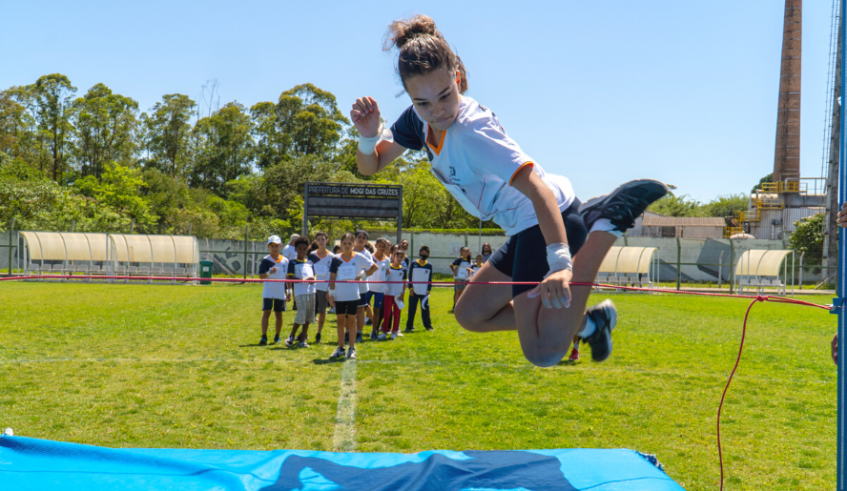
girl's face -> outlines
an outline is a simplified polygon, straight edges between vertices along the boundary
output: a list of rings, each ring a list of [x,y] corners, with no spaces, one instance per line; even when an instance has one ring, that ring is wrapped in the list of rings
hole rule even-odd
[[[354,241],[348,238],[346,238],[341,240],[341,248],[343,253],[349,253],[353,251]]]
[[[442,131],[448,130],[457,117],[461,98],[459,91],[460,74],[452,74],[445,69],[439,69],[423,75],[414,76],[403,82],[419,115],[432,127]]]
[[[387,243],[383,241],[379,241],[381,242],[377,242],[375,247],[377,252],[381,255],[384,255],[386,251],[387,247]]]
[[[403,251],[399,250],[395,250],[395,251],[392,257],[392,261],[394,265],[395,266],[399,266],[403,261],[405,257],[405,255]]]
[[[327,243],[327,237],[323,235],[318,235],[315,240],[319,246],[319,247],[324,248],[326,247]]]
[[[462,258],[468,260],[469,262],[471,256],[470,251],[469,249],[463,248],[460,252]]]
[[[367,242],[367,237],[363,234],[361,234],[355,237],[355,247],[359,249],[364,248],[365,243]]]

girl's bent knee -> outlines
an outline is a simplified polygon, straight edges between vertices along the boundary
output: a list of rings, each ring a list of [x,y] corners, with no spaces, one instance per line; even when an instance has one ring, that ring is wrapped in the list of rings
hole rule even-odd
[[[533,365],[544,368],[554,366],[560,362],[564,358],[567,353],[567,349],[562,350],[554,349],[543,349],[529,350],[525,349],[524,352],[525,356]]]

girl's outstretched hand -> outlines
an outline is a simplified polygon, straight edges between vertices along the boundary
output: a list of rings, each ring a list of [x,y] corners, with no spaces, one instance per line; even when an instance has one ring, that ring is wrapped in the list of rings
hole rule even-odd
[[[350,114],[351,119],[361,136],[368,138],[376,136],[380,123],[380,113],[377,102],[372,97],[363,97],[356,100],[352,107]]]
[[[547,308],[569,308],[570,304],[571,296],[569,285],[572,277],[572,270],[566,269],[551,274],[544,279],[537,287],[528,293],[529,298],[540,296],[543,304]]]

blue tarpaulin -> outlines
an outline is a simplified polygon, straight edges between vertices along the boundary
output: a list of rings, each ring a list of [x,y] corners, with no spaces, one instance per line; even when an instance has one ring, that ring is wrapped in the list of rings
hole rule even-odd
[[[494,451],[430,451],[413,454],[374,453],[339,453],[292,450],[263,451],[166,449],[116,449],[4,435],[0,440],[0,490],[32,490],[92,491],[99,490],[144,491],[166,490],[287,491],[421,491],[425,490],[488,491],[681,491],[681,487],[654,465],[634,451],[622,449],[603,450],[583,449]]]

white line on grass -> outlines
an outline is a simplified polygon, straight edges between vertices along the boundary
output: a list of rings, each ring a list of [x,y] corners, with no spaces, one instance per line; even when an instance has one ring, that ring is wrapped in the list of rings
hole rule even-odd
[[[333,441],[333,450],[337,452],[352,452],[355,447],[355,407],[356,385],[356,370],[357,362],[349,360],[344,365],[342,372],[340,393],[338,401],[338,405],[335,430]]]

